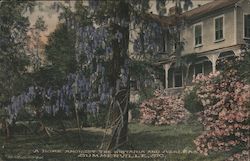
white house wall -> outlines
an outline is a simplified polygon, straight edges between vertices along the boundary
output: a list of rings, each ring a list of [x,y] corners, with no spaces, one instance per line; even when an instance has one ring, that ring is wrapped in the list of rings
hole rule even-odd
[[[189,23],[181,33],[181,37],[183,42],[184,42],[184,50],[182,51],[182,55],[184,55],[194,53],[199,53],[217,49],[234,45],[236,44],[235,37],[235,32],[234,28],[235,24],[234,19],[234,9],[233,7],[231,8],[220,12],[216,12],[216,14],[211,15],[208,17],[205,16],[201,19],[191,23],[190,25]],[[215,42],[215,29],[214,18],[220,16],[224,16],[224,40],[219,42]],[[202,29],[202,46],[198,47],[195,47],[194,42],[194,25],[198,23],[202,23],[203,28]]]
[[[244,40],[243,38],[244,30],[243,15],[247,13],[250,14],[250,1],[246,0],[242,1],[240,4],[239,2],[239,7],[237,7],[237,21],[236,19],[237,23],[237,42],[238,44],[242,44],[246,42]]]

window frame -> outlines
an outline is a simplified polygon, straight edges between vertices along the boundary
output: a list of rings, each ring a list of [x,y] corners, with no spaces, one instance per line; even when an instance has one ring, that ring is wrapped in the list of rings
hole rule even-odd
[[[217,43],[215,42],[220,42],[225,40],[225,18],[224,14],[216,17],[214,17],[214,21],[212,22],[214,22],[213,26],[214,30],[214,34],[213,32],[214,36],[214,42]],[[223,37],[219,39],[216,39],[216,20],[219,19],[222,18],[222,25],[223,23],[222,31]]]
[[[176,52],[177,48],[177,43],[174,39],[173,41],[173,45],[172,48],[173,52]]]
[[[195,77],[199,74],[203,74],[204,75],[205,74],[204,70],[205,72],[204,63],[205,62],[197,62],[199,63],[195,63],[194,66],[194,73]],[[201,65],[202,72],[197,74],[196,73],[196,65]]]
[[[173,88],[182,88],[183,86],[183,82],[184,84],[183,80],[184,82],[183,75],[183,70],[181,69],[174,69],[173,72]],[[176,87],[176,79],[175,78],[177,77],[174,77],[178,75],[181,76],[181,86],[180,87]]]
[[[249,37],[246,37],[245,32],[245,16],[248,15],[250,16],[250,13],[243,13],[243,39],[250,39],[250,34]]]
[[[199,47],[203,46],[203,22],[198,23],[194,24],[193,29],[193,34],[194,36],[193,35],[194,41],[194,47],[197,48],[195,47]],[[196,31],[195,33],[196,29],[197,26],[201,26],[201,43],[200,44],[196,44]]]

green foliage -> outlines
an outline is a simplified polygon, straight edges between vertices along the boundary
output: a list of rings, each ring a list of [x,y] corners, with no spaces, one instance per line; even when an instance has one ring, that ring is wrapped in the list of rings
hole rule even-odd
[[[108,112],[108,108],[104,106],[101,106],[100,109],[99,113],[94,114],[83,110],[79,112],[80,118],[82,122],[82,126],[87,127],[100,127],[104,128],[106,125],[107,118]]]
[[[62,86],[64,82],[66,77],[66,73],[65,73],[55,66],[51,65],[46,65],[48,66],[41,67],[37,72],[33,73],[33,78],[35,81],[36,85],[41,86],[46,88],[51,87],[55,88],[53,89],[58,89]]]
[[[131,62],[130,69],[131,73],[130,71],[131,77],[133,77],[140,78],[145,80],[146,79],[152,79],[151,73],[152,74],[154,72],[154,68],[153,67],[150,63],[143,61],[138,61],[134,60],[132,61]]]
[[[247,160],[249,148],[248,144],[249,128],[249,118],[248,114],[249,110],[249,104],[250,92],[249,85],[245,83],[245,80],[241,72],[237,71],[241,65],[245,61],[242,57],[236,58],[234,57],[225,59],[220,62],[223,69],[221,72],[212,73],[208,76],[199,75],[194,81],[198,86],[197,92],[198,98],[202,103],[204,109],[199,115],[199,119],[204,126],[204,131],[194,142],[197,147],[197,151],[206,155],[210,154],[211,152],[218,151],[229,151],[233,153],[232,157],[228,158],[228,160]]]
[[[28,18],[23,15],[28,9],[32,10],[34,3],[26,1],[24,2],[13,0],[6,2],[2,2],[0,6],[0,87],[1,91],[0,96],[0,102],[3,103],[7,102],[10,97],[19,93],[24,89],[25,89],[27,72],[26,69],[29,64],[29,59],[26,53],[27,43],[27,30],[29,26],[29,22]]]
[[[75,72],[76,68],[75,51],[75,32],[67,28],[68,27],[64,24],[59,24],[56,29],[49,37],[48,43],[45,48],[46,57],[48,62],[49,63],[34,74],[34,78],[37,84],[41,86],[46,87],[52,86],[55,88],[59,88],[64,82],[68,74],[71,73]]]
[[[198,98],[198,97],[196,93],[197,91],[197,87],[195,87],[190,91],[185,93],[184,100],[184,106],[189,112],[194,114],[195,113],[199,112],[203,110],[203,108],[202,104]]]
[[[33,111],[29,105],[28,107],[24,108],[21,109],[18,114],[16,120],[19,121],[24,121],[33,120],[34,118],[34,112],[33,114],[34,110]]]
[[[56,29],[50,36],[48,41],[48,45],[46,45],[45,51],[49,62],[54,66],[58,67],[61,71],[63,73],[67,74],[67,73],[75,71],[76,67],[75,56],[75,32],[72,30],[68,29],[66,25],[64,24],[59,24]]]
[[[42,31],[46,31],[47,29],[47,25],[46,25],[44,20],[42,19],[44,18],[39,16],[36,22],[35,21],[35,25],[34,25],[36,30]]]
[[[41,67],[42,63],[42,58],[41,58],[43,53],[41,52],[44,50],[40,50],[43,48],[43,41],[41,41],[42,32],[46,31],[47,29],[47,25],[46,25],[44,20],[43,17],[41,17],[39,16],[36,21],[34,25],[30,28],[30,34],[31,32],[29,39],[29,51],[31,55],[32,69],[34,71],[36,71]]]
[[[137,123],[129,124],[129,140],[126,147],[125,147],[120,150],[133,150],[137,149],[150,150],[155,149],[164,151],[177,150],[181,152],[184,150],[195,150],[195,147],[192,142],[195,137],[202,131],[202,127],[196,118],[190,118],[188,124],[183,124],[167,126],[150,126]],[[96,128],[96,131],[89,131],[84,129],[80,132],[84,140],[84,144],[79,143],[78,135],[77,131],[71,130],[72,131],[67,131],[60,135],[59,134],[53,135],[50,137],[43,135],[22,135],[24,136],[17,135],[6,145],[4,141],[4,137],[0,134],[0,144],[5,145],[5,149],[0,152],[6,156],[15,154],[21,156],[26,155],[28,151],[34,150],[34,144],[37,149],[59,149],[63,150],[74,149],[77,147],[81,147],[83,149],[97,149],[100,145],[102,141],[103,137],[103,132],[99,129]],[[224,153],[218,153],[207,156],[195,153],[193,154],[185,154],[179,153],[167,154],[165,158],[154,158],[156,159],[148,158],[150,159],[142,158],[132,159],[120,158],[114,159],[117,161],[150,161],[154,160],[161,161],[166,161],[166,159],[170,161],[223,161],[229,153],[222,152]],[[59,161],[79,161],[79,158],[75,155],[68,154],[62,153],[59,155],[55,153],[50,154],[45,156],[50,160]],[[88,160],[97,161],[110,161],[110,158],[92,158]],[[66,125],[71,123],[65,122],[65,126]],[[59,125],[57,121],[55,125]]]
[[[230,70],[236,70],[237,72],[237,76],[239,76],[241,80],[242,80],[246,83],[250,83],[250,50],[248,46],[248,48],[244,46],[243,47],[241,50],[242,51],[240,57],[232,57],[227,59],[223,59],[219,60],[218,65],[219,66],[221,71],[223,71],[223,73],[230,72]],[[246,42],[249,43],[249,42],[250,41]]]
[[[250,51],[249,49],[245,51],[243,58],[242,62],[243,60],[243,62],[239,64],[239,71],[241,74],[241,75],[243,78],[244,79],[249,83],[250,83],[250,69],[249,71],[250,67]]]
[[[143,89],[139,91],[139,102],[141,102],[145,100],[153,97],[154,95],[154,93],[155,89],[151,87],[146,87],[148,88],[143,88]]]
[[[130,101],[129,106],[130,110],[131,109],[132,114],[132,118],[136,120],[139,120],[140,116],[140,111],[139,104],[135,103],[131,103]]]

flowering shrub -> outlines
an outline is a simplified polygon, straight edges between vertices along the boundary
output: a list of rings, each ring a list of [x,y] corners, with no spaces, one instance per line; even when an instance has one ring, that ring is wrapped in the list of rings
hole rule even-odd
[[[184,107],[184,103],[182,98],[178,96],[166,96],[162,94],[158,91],[155,92],[155,97],[144,101],[142,103],[140,106],[140,116],[141,114],[140,121],[141,123],[159,125],[163,125],[176,124],[183,121],[187,119],[189,115],[189,113]]]
[[[247,143],[249,139],[249,108],[250,90],[250,86],[244,83],[239,76],[239,72],[235,69],[231,68],[221,73],[219,71],[208,76],[198,75],[194,82],[195,86],[198,87],[196,93],[204,108],[203,112],[200,112],[199,119],[204,126],[204,131],[194,142],[197,147],[197,151],[206,155],[212,151],[229,151],[237,149],[243,151],[236,154],[227,159],[234,160],[238,160],[242,161],[247,160],[244,150],[249,150],[249,147]]]
[[[240,161],[249,161],[249,152],[247,150],[243,150],[242,152],[234,154],[234,155],[226,159],[225,161],[237,161],[235,160]]]

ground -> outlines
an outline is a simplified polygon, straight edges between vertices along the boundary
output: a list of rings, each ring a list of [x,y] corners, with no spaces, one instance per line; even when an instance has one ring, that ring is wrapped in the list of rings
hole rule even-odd
[[[27,160],[62,161],[74,161],[101,160],[99,159],[77,158],[75,154],[56,153],[48,154],[34,155],[34,150],[39,149],[39,150],[44,149],[49,150],[54,149],[98,149],[103,138],[103,134],[102,130],[90,128],[90,130],[86,129],[81,132],[82,140],[82,144],[79,140],[78,130],[67,131],[60,135],[52,135],[52,137],[37,135],[14,135],[12,139],[6,142],[2,135],[0,139],[0,144],[2,145],[1,154],[2,159],[11,161],[15,161],[15,157],[18,156],[19,160]],[[145,125],[135,122],[129,124],[129,141],[126,146],[121,149],[132,150],[180,150],[178,151],[188,150],[192,151],[196,149],[193,143],[194,138],[200,134],[202,130],[202,126],[200,125],[195,117],[191,117],[187,122],[181,124],[168,126],[153,126]],[[223,153],[217,153],[207,156],[203,156],[199,154],[168,154],[163,158],[154,159],[156,161],[222,161],[228,156]],[[129,161],[141,161],[146,159],[127,159]],[[32,160],[31,156],[43,156],[43,158],[37,158]],[[117,159],[107,159],[106,160],[113,161]],[[118,159],[122,161],[126,159]],[[23,159],[19,158],[23,156]]]

